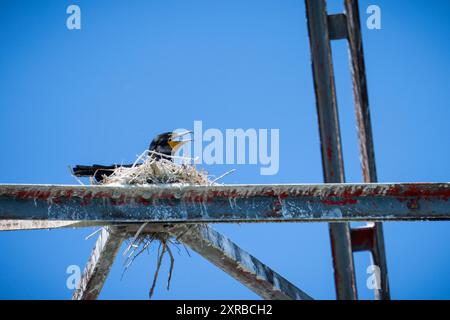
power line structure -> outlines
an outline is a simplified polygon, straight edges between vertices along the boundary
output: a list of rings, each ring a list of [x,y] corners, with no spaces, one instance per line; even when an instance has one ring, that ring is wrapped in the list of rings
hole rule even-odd
[[[103,226],[72,299],[96,299],[99,295],[116,256],[124,240],[135,235],[138,230],[143,234],[162,232],[175,237],[264,299],[281,299],[308,300],[313,298],[210,226],[209,223],[264,222],[328,222],[331,242],[337,299],[357,299],[353,252],[368,251],[379,269],[379,285],[375,292],[375,299],[390,299],[388,276],[382,221],[397,221],[450,220],[450,183],[403,183],[389,184],[377,183],[377,179],[358,4],[358,0],[344,0],[345,13],[328,15],[325,0],[305,0],[321,146],[322,160],[325,184],[305,185],[236,185],[214,186],[165,186],[154,185],[142,187],[36,185],[0,185],[0,231]],[[331,47],[331,41],[343,39],[348,42],[363,181],[361,184],[346,184],[345,180]],[[367,221],[368,225],[358,228],[351,228],[350,221]]]

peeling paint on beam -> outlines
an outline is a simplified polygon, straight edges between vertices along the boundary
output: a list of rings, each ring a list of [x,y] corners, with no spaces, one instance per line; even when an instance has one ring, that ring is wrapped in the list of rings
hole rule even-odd
[[[185,222],[283,222],[306,221],[327,221],[331,222],[350,221],[440,220],[450,220],[450,185],[446,183],[409,183],[407,184],[331,184],[309,185],[238,185],[216,186],[144,186],[140,187],[106,186],[60,186],[38,185],[0,185],[0,220],[59,220],[108,221],[119,223],[146,221],[162,223]]]
[[[287,280],[224,236],[212,228],[206,225],[179,225],[168,226],[166,230],[206,259],[240,282],[260,296],[264,299],[271,300],[311,300],[312,298]]]

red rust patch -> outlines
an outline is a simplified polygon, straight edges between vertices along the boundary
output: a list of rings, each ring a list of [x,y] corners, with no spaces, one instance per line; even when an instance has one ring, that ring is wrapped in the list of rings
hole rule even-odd
[[[80,201],[80,206],[85,206],[89,204],[92,199],[92,193],[88,193],[84,195],[83,195],[81,203]]]
[[[147,206],[151,204],[151,201],[150,200],[145,198],[141,196],[140,196],[136,198],[136,202],[143,205]]]
[[[19,199],[30,199],[28,198],[43,200],[47,200],[50,198],[51,194],[51,192],[49,191],[30,190],[28,191],[19,191],[14,195]]]

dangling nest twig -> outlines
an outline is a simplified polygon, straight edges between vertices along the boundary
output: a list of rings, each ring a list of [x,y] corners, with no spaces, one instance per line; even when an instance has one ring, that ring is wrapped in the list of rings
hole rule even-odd
[[[124,256],[128,251],[130,252],[125,261],[125,267],[122,276],[124,275],[127,270],[138,256],[145,251],[149,251],[150,246],[154,243],[158,243],[157,263],[155,272],[153,277],[153,281],[149,293],[149,298],[153,296],[157,280],[164,256],[167,252],[170,258],[170,265],[166,287],[169,291],[175,260],[172,251],[171,244],[179,250],[179,245],[183,245],[175,239],[172,239],[170,235],[166,233],[150,233],[152,234],[135,235],[124,253]],[[184,247],[188,253],[189,254],[186,247]]]

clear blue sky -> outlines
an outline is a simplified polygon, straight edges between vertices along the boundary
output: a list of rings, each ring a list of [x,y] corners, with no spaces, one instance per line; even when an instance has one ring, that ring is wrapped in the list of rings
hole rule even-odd
[[[2,1],[0,5],[0,135],[0,183],[48,183],[77,184],[68,172],[67,165],[131,161],[146,148],[154,134],[180,127],[191,128],[194,120],[202,120],[205,128],[280,128],[280,172],[274,176],[260,176],[258,166],[205,166],[209,172],[216,175],[235,167],[238,171],[225,179],[225,183],[321,183],[322,177],[317,122],[303,0],[243,0],[61,1]],[[448,36],[450,29],[450,1],[368,1],[360,3],[364,23],[368,4],[378,4],[382,11],[382,30],[363,30],[378,172],[380,182],[449,182],[450,94],[448,76],[450,72],[450,54]],[[0,233],[0,298],[70,298],[72,292],[66,288],[66,266],[85,264],[96,239],[83,240],[93,229]],[[215,226],[227,235],[315,298],[335,298],[327,224],[242,224]],[[389,223],[384,226],[392,297],[399,299],[426,298],[450,298],[450,223]],[[155,295],[155,299],[202,298],[258,298],[253,293],[194,253],[190,257],[183,253],[176,260],[171,290],[165,291],[166,260]],[[346,42],[333,43],[347,182],[360,182],[360,172]],[[101,294],[104,299],[129,298],[146,299],[151,284],[156,254],[153,250],[151,255],[143,255],[120,281],[123,258],[119,256]],[[365,286],[368,254],[356,254],[359,297],[371,298],[372,294]],[[82,30],[69,31],[66,27],[66,7],[78,3],[82,12]],[[329,1],[330,12],[340,12],[340,1]]]

